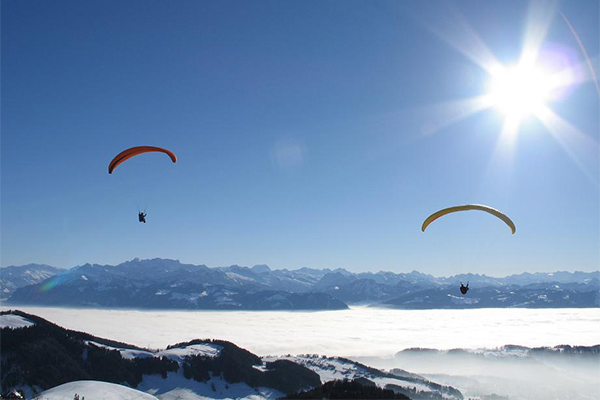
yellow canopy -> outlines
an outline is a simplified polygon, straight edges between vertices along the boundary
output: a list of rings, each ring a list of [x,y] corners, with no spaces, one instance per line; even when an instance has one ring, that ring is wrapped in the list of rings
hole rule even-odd
[[[422,231],[425,231],[428,225],[437,219],[447,214],[463,211],[473,210],[477,210],[486,212],[495,216],[505,222],[510,228],[514,235],[516,231],[516,227],[512,220],[509,217],[498,210],[488,206],[475,204],[470,204],[464,205],[455,206],[443,209],[436,212],[432,214],[423,222],[422,227]]]

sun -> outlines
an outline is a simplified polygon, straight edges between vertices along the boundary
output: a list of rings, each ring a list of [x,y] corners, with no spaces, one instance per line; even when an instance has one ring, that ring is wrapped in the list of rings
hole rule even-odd
[[[517,120],[521,120],[533,115],[538,115],[552,98],[553,92],[557,86],[555,80],[552,75],[548,73],[541,68],[534,65],[517,65],[510,67],[500,67],[496,70],[490,72],[491,78],[489,100],[490,105],[504,114],[507,119]]]
[[[565,106],[572,109],[573,102],[566,104],[569,95],[578,86],[589,81],[594,83],[598,97],[600,97],[600,87],[593,64],[579,36],[565,14],[556,9],[556,4],[550,7],[544,2],[531,2],[520,55],[509,64],[504,64],[498,59],[464,17],[459,14],[453,15],[458,24],[431,24],[431,29],[442,39],[485,72],[488,78],[481,82],[481,93],[472,97],[463,97],[426,107],[427,128],[422,129],[422,134],[429,136],[471,116],[481,112],[493,111],[502,116],[501,128],[497,136],[497,142],[488,164],[488,171],[492,171],[502,164],[511,168],[519,135],[523,132],[532,132],[543,129],[552,136],[587,177],[597,185],[597,168],[591,169],[582,159],[592,159],[589,154],[598,150],[598,142],[563,118],[555,108]],[[560,14],[572,36],[561,42],[548,42],[546,37],[556,14]],[[579,48],[579,57],[574,49],[573,38]],[[522,123],[527,119],[534,123]]]

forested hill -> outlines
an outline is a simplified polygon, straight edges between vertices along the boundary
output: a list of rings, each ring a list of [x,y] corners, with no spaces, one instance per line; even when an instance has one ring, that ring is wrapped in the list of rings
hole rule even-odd
[[[229,383],[244,383],[251,387],[270,387],[282,393],[291,393],[307,387],[318,387],[321,382],[317,374],[302,366],[286,360],[265,363],[257,356],[227,341],[215,340],[198,340],[178,344],[160,352],[156,352],[62,328],[39,317],[18,311],[0,312],[0,317],[17,316],[32,324],[20,327],[5,327],[0,330],[1,339],[2,393],[6,393],[15,388],[23,388],[30,393],[34,388],[45,390],[68,382],[82,380],[95,380],[116,383],[124,383],[134,388],[139,386],[146,376],[158,375],[167,380],[169,373],[179,374],[199,382],[207,382],[214,376],[221,376]]]
[[[249,397],[270,400],[319,387],[325,382],[348,379],[389,389],[395,393],[392,398],[403,398],[396,394],[443,400],[463,400],[462,394],[454,388],[438,384],[420,376],[404,371],[398,374],[387,373],[344,358],[313,355],[260,357],[227,341],[212,339],[198,339],[169,346],[161,350],[146,349],[62,328],[37,316],[18,311],[0,312],[0,343],[1,383],[0,394],[5,395],[12,391],[22,391],[29,399],[35,394],[70,382],[85,381],[100,381],[126,385],[141,391],[164,396],[178,396],[182,389],[201,397]],[[377,396],[388,392],[373,390],[365,390]]]

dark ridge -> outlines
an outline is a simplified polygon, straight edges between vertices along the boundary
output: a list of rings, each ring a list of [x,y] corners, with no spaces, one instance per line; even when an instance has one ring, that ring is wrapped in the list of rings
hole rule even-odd
[[[141,349],[134,346],[93,336],[85,333],[64,329],[39,317],[18,311],[1,312],[0,315],[11,314],[18,315],[33,321],[34,325],[15,329],[7,328],[0,329],[0,336],[2,348],[0,359],[1,394],[9,393],[13,388],[25,386],[36,387],[45,390],[69,382],[79,380],[96,380],[120,384],[124,382],[133,388],[141,382],[144,374],[159,374],[165,378],[170,371],[176,371],[179,367],[176,362],[165,357],[136,358],[132,360],[122,358],[119,351],[87,343],[87,341],[93,341],[103,345],[131,349]]]
[[[86,333],[65,329],[42,318],[16,310],[0,312],[0,315],[13,314],[26,318],[35,324],[27,327],[0,329],[1,352],[0,356],[1,398],[8,396],[13,390],[28,386],[45,390],[68,382],[80,380],[98,380],[137,387],[145,375],[159,374],[166,379],[169,372],[177,372],[181,365],[185,378],[205,382],[213,376],[222,376],[228,383],[245,383],[254,388],[269,387],[285,393],[290,393],[306,388],[315,387],[321,384],[319,375],[305,367],[287,360],[278,360],[264,365],[260,357],[227,341],[219,340],[194,340],[173,345],[168,349],[196,344],[208,343],[222,346],[221,351],[217,357],[198,355],[187,355],[181,364],[167,357],[139,357],[131,359],[123,358],[120,352],[102,346],[108,346],[124,349],[147,350],[128,344],[96,337]]]

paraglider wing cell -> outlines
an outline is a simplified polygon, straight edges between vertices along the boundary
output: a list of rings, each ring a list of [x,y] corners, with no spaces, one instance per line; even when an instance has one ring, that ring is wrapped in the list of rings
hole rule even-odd
[[[151,146],[136,146],[123,151],[113,158],[109,165],[108,170],[109,174],[112,174],[113,170],[119,165],[128,159],[143,153],[152,152],[161,152],[167,154],[171,159],[173,163],[177,163],[177,158],[175,154],[169,150],[162,148]]]
[[[500,219],[508,225],[514,235],[516,231],[516,227],[512,220],[506,215],[499,211],[491,207],[483,205],[473,204],[463,205],[446,208],[438,211],[432,214],[423,222],[422,227],[422,231],[425,231],[429,224],[430,224],[437,219],[451,213],[463,211],[476,210],[483,211],[493,215]]]

